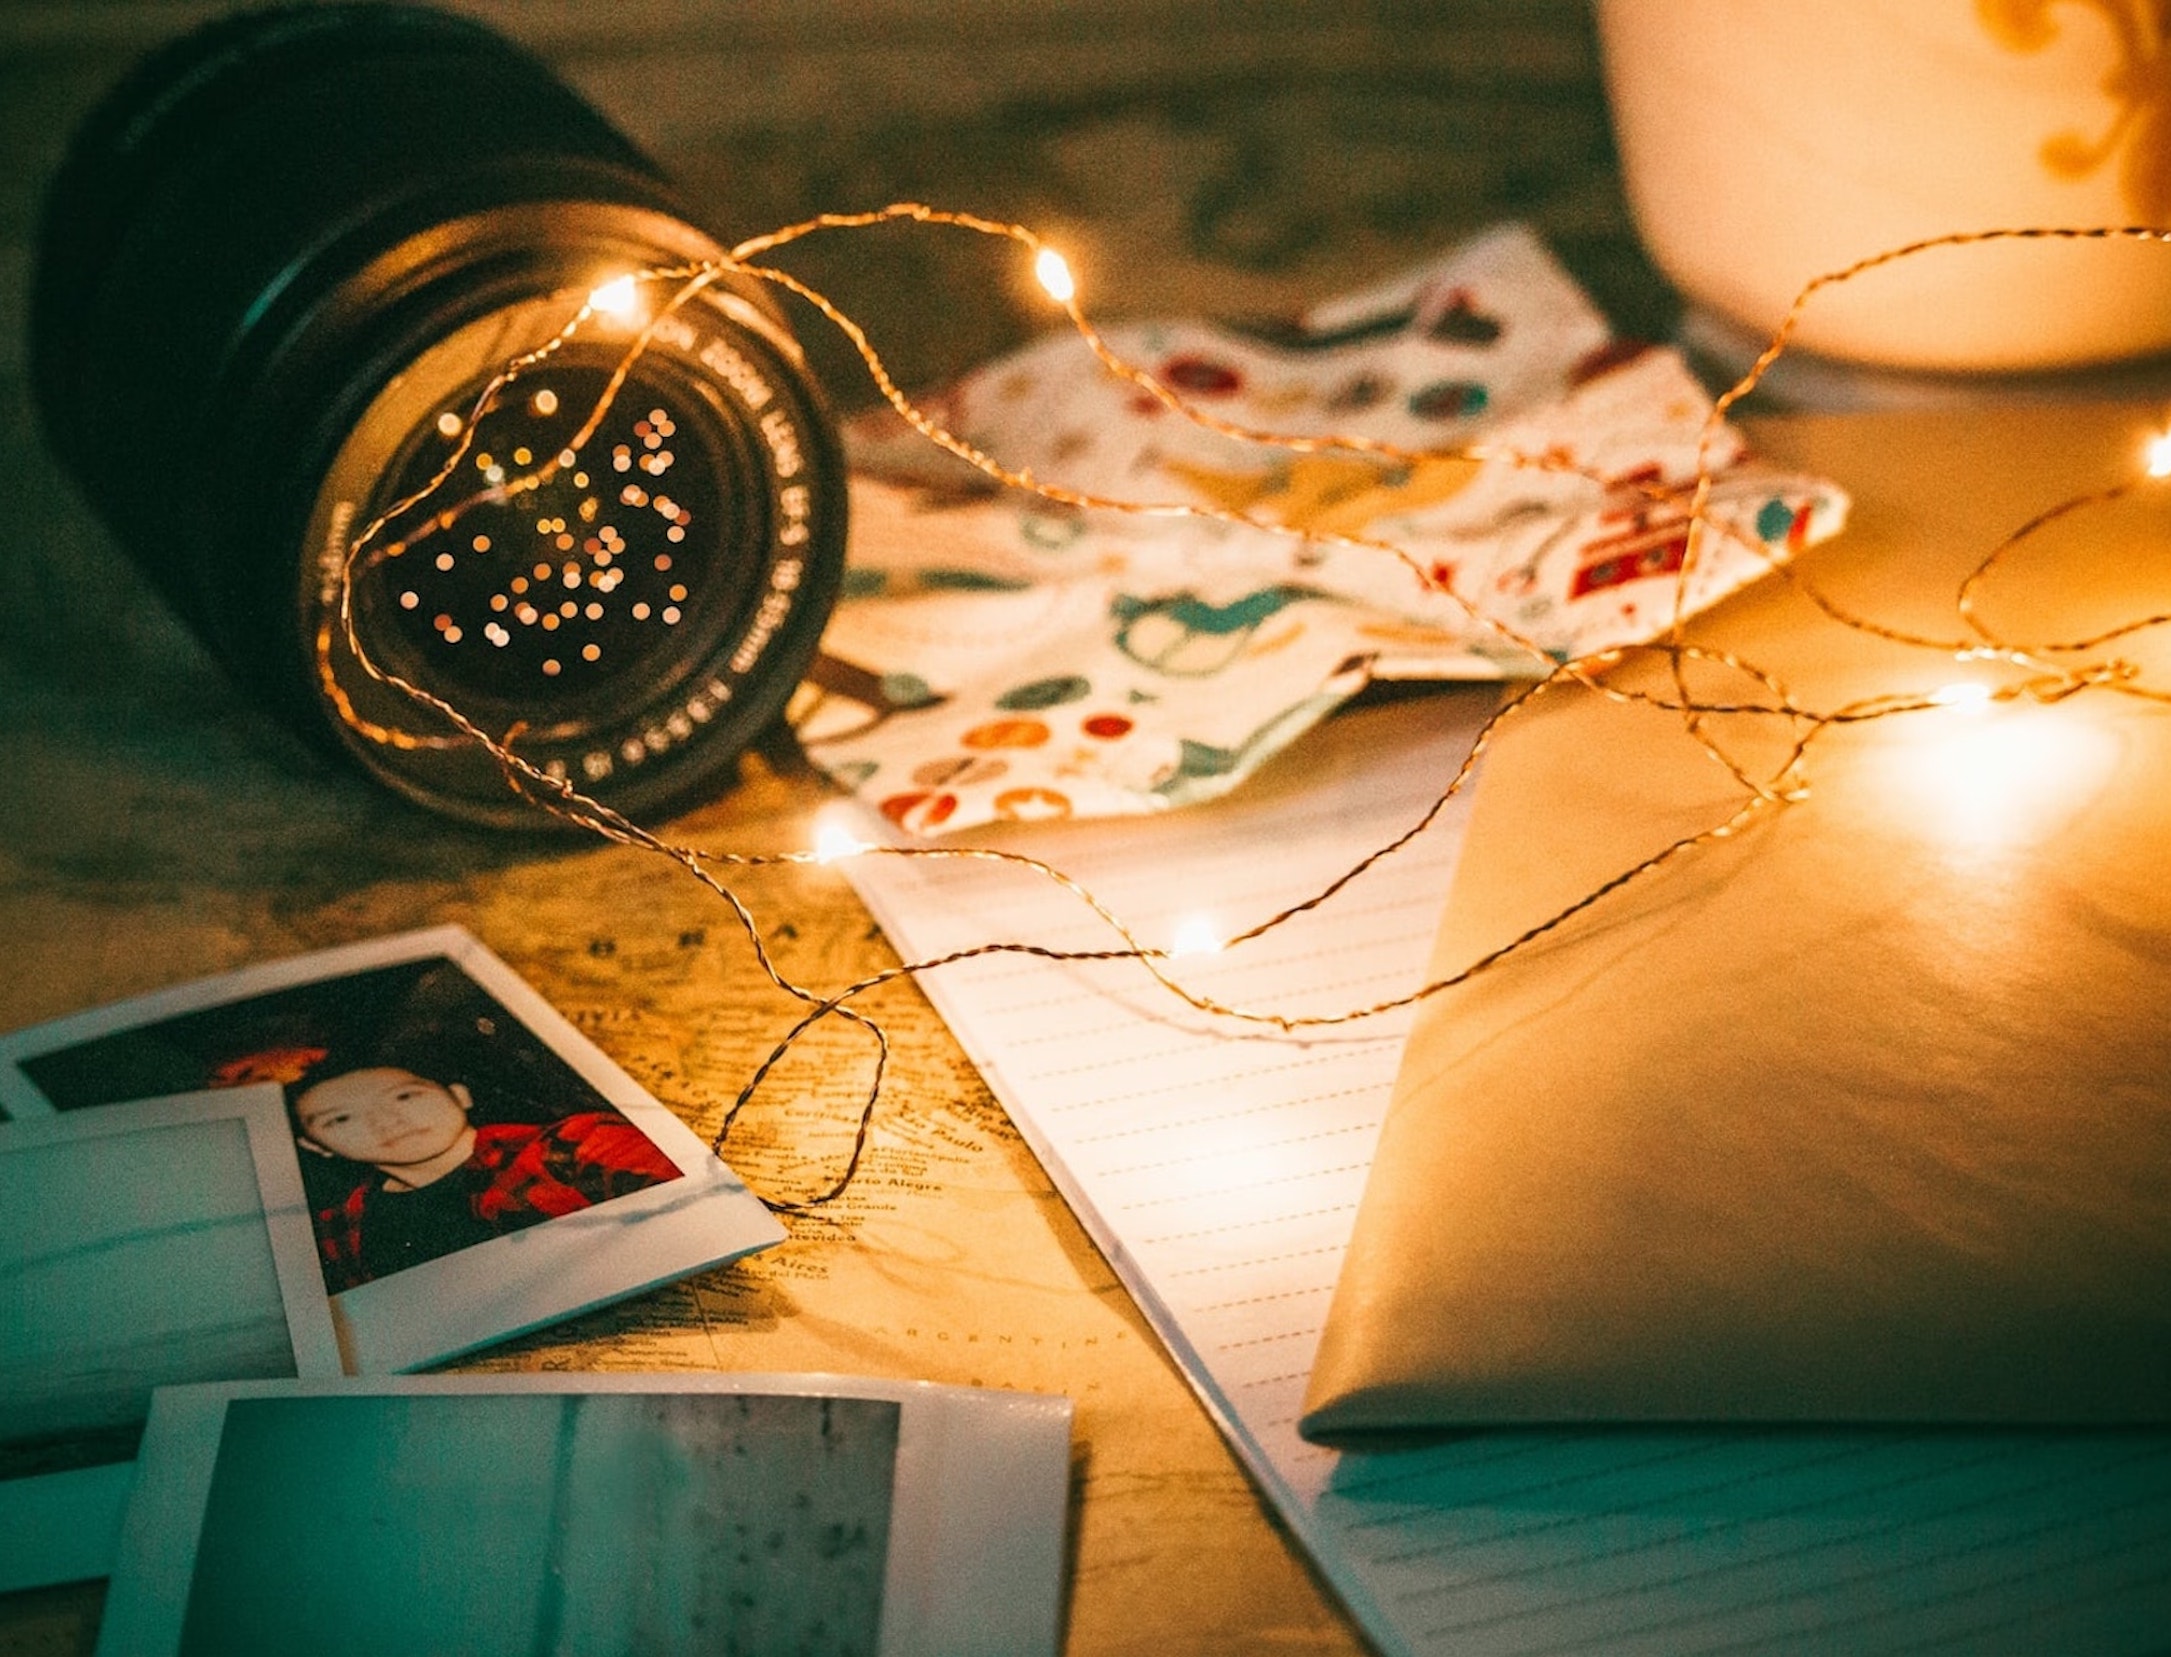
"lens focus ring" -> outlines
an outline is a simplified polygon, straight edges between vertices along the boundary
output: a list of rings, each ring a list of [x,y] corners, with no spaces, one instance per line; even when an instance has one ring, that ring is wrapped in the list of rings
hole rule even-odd
[[[551,339],[607,275],[719,259],[650,163],[535,59],[479,25],[415,7],[328,4],[224,19],[156,53],[118,86],[80,131],[45,206],[33,283],[31,358],[41,424],[93,507],[240,684],[288,722],[407,795],[454,816],[507,825],[547,821],[515,795],[492,757],[441,713],[364,671],[340,611],[349,540],[464,451],[444,488],[393,524],[353,566],[351,623],[369,662],[437,697],[534,764],[628,813],[665,811],[725,782],[738,753],[784,705],[814,647],[841,575],[845,505],[841,457],[831,424],[786,328],[757,285],[725,277],[663,318],[573,463],[553,465],[618,372],[633,335],[597,321],[466,431],[479,392],[507,362]]]

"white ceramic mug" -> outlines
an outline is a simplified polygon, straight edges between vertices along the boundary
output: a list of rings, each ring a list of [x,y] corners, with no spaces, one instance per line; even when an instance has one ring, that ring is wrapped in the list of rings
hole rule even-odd
[[[1686,295],[1748,329],[1768,335],[1809,279],[1886,249],[1945,233],[2005,227],[2171,224],[2171,24],[2156,7],[2119,0],[1598,0],[1607,81],[1632,211],[1646,247]],[[1932,251],[1824,291],[1804,314],[1795,341],[1811,351],[1903,369],[2004,371],[2072,368],[2171,351],[2171,245],[2019,243]]]

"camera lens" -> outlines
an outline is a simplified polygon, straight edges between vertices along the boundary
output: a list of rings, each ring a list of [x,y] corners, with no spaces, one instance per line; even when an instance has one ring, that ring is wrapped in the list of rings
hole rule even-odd
[[[843,467],[833,428],[790,332],[757,284],[723,276],[694,292],[620,277],[720,259],[650,163],[542,65],[482,26],[413,7],[327,6],[243,15],[203,28],[153,55],[106,98],[77,135],[46,202],[30,299],[32,387],[50,444],[121,543],[242,685],[289,722],[415,800],[467,820],[513,825],[538,821],[482,747],[355,660],[339,608],[354,537],[392,513],[351,569],[351,621],[370,663],[442,699],[536,765],[629,814],[663,812],[714,789],[795,688],[836,595],[844,537]],[[597,293],[621,296],[479,408],[506,363],[544,345]]]

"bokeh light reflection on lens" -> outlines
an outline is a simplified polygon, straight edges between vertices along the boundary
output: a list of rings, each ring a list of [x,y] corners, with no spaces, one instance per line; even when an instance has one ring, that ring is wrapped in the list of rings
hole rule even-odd
[[[441,682],[510,703],[535,694],[547,681],[560,696],[652,670],[652,658],[669,647],[666,625],[705,621],[713,605],[731,603],[729,573],[713,570],[697,592],[665,549],[695,536],[715,538],[731,516],[718,482],[731,472],[703,453],[702,418],[671,390],[638,375],[624,387],[587,448],[605,454],[646,451],[672,479],[670,495],[610,486],[588,470],[583,454],[537,475],[534,456],[562,457],[604,387],[605,369],[553,367],[547,380],[480,417],[457,495],[472,499],[453,525],[415,535],[366,572],[357,593],[364,615],[384,618]],[[418,489],[438,471],[462,428],[437,419],[415,435],[389,488],[400,495]],[[666,440],[703,463],[681,465]],[[535,487],[515,490],[514,483],[540,475]],[[508,474],[505,457],[523,468]]]

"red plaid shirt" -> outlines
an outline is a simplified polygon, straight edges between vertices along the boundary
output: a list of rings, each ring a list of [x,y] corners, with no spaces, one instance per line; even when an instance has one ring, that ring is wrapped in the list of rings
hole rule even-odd
[[[613,1111],[578,1112],[549,1125],[493,1124],[479,1126],[469,1160],[444,1178],[465,1182],[474,1216],[495,1231],[508,1232],[680,1177],[681,1171],[631,1123]],[[372,1175],[339,1202],[316,1211],[316,1226],[329,1292],[338,1293],[371,1279],[362,1254],[372,1202],[382,1194],[382,1178]]]

